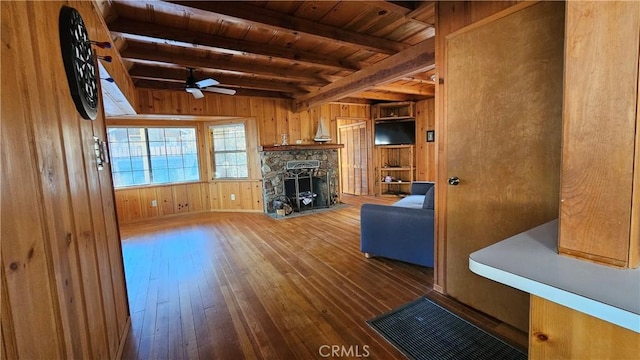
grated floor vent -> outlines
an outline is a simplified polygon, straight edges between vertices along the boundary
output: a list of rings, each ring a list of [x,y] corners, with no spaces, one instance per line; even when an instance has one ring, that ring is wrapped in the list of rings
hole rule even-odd
[[[422,360],[442,360],[446,359],[457,360],[496,360],[503,359],[526,360],[527,355],[506,343],[482,330],[429,300],[425,298],[421,298],[366,322],[387,340],[411,359]]]

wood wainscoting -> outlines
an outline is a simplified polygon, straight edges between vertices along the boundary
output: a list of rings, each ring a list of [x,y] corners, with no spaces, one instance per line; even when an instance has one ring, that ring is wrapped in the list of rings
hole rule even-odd
[[[257,180],[217,181],[142,187],[118,189],[115,192],[118,220],[122,224],[179,214],[212,211],[218,211],[259,212],[263,211],[262,180]]]

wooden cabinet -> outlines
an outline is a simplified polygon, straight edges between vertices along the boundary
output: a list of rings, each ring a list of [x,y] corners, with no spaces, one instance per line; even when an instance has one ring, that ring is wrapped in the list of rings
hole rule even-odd
[[[411,184],[415,178],[415,157],[413,145],[388,145],[386,146],[376,146],[377,153],[376,180],[377,187],[376,195],[383,196],[398,196],[410,194]]]
[[[377,104],[372,106],[372,115],[375,120],[379,120],[407,118],[411,118],[415,117],[415,106],[414,102],[394,102],[390,103],[383,103]]]
[[[640,45],[640,2],[594,2],[568,1],[567,6],[565,53],[562,183],[561,188],[559,253],[621,268],[636,268],[640,263],[640,198],[638,188],[640,183],[638,145],[640,141],[638,130],[638,49]]]

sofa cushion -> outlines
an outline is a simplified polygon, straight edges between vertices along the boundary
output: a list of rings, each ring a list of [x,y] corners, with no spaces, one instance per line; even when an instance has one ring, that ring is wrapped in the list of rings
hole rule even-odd
[[[423,200],[422,207],[422,208],[426,209],[430,209],[433,210],[434,208],[435,187],[436,186],[432,186],[426,193]]]
[[[425,195],[409,195],[391,205],[393,206],[403,207],[407,208],[422,209],[423,207],[424,199]]]

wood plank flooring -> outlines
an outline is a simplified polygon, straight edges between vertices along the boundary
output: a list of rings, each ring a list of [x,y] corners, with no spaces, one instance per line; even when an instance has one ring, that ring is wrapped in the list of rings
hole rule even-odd
[[[403,355],[368,326],[365,321],[417,298],[426,295],[517,346],[526,347],[526,335],[432,291],[432,269],[380,258],[365,259],[359,250],[359,208],[362,202],[386,203],[396,200],[359,197],[344,197],[352,205],[337,210],[280,220],[256,213],[202,213],[125,226],[121,230],[125,268],[131,312],[131,326],[123,353],[123,359],[319,359],[321,345],[334,345],[358,348],[361,355],[366,348],[371,359],[405,359]]]

